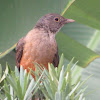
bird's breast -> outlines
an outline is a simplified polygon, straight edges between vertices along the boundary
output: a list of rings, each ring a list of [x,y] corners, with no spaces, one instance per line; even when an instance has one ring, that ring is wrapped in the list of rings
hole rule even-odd
[[[22,59],[26,59],[28,62],[25,63],[31,62],[29,63],[37,62],[37,63],[45,65],[49,63],[52,63],[53,61],[54,56],[57,51],[57,46],[55,38],[51,37],[51,38],[45,35],[46,34],[43,35],[42,33],[42,37],[40,34],[40,36],[36,35],[31,36],[30,39],[27,39],[26,37],[26,42],[24,46],[23,54],[24,54]]]

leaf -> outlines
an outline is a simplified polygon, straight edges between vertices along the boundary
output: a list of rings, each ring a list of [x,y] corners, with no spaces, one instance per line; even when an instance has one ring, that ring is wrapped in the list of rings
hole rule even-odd
[[[0,60],[2,58],[13,50],[16,46],[16,44],[14,45],[10,48],[4,52],[0,54]]]
[[[1,79],[0,78],[0,83],[5,79],[9,71],[8,67],[7,65],[4,73]]]
[[[36,84],[34,80],[35,79],[32,79],[26,92],[24,98],[24,100],[30,99],[30,94],[34,91],[32,90],[37,89],[37,86],[40,81],[42,76],[43,76],[44,72],[44,70],[41,75],[37,81]]]
[[[80,81],[72,90],[69,94],[70,97],[78,87],[80,83]]]
[[[58,92],[61,90],[64,79],[64,73],[65,75],[64,70],[64,66],[62,66],[62,70],[61,70],[59,79],[58,86]]]
[[[27,89],[28,82],[27,73],[26,73],[24,77],[24,85],[23,96],[24,96]]]
[[[14,95],[12,86],[10,84],[10,90],[11,100],[15,99],[14,98]]]
[[[47,78],[43,81],[48,80],[47,83],[49,81],[51,88],[53,96],[57,90],[58,81],[57,78],[54,67],[52,64],[48,64],[49,70],[49,75],[50,73],[49,78]],[[55,73],[55,74],[54,75],[54,73]]]
[[[2,72],[2,67],[0,63],[0,78],[1,80]]]
[[[50,77],[48,78],[52,81],[53,81],[54,84],[58,84],[58,81],[57,74],[53,65],[54,64],[48,64]],[[56,88],[56,87],[55,86],[55,88]]]
[[[11,100],[11,97],[9,89],[6,81],[3,82],[5,83],[4,86],[5,94],[8,100]]]
[[[0,91],[0,99],[2,100],[6,99],[5,98],[1,93]]]
[[[60,60],[57,71],[58,76],[58,80],[59,78],[60,72],[62,68],[63,64],[64,56],[62,53]]]
[[[100,57],[100,55],[97,54],[91,50],[86,47],[82,45],[76,41],[72,39],[66,35],[60,32],[57,36],[57,38],[56,38],[58,43],[58,47],[60,47],[60,53],[62,53],[63,52],[65,56],[69,61],[74,57],[75,57],[74,64],[76,61],[80,61],[78,63],[79,66],[84,67],[85,67],[91,62],[95,59],[99,57]]]
[[[48,91],[45,91],[44,87],[40,86],[42,87],[40,88],[46,99],[48,100],[50,97],[47,92]]]
[[[23,100],[22,90],[23,88],[21,86],[19,78],[17,81],[17,95],[20,100]]]
[[[15,66],[15,76],[18,77],[20,76],[17,66]]]
[[[86,80],[87,82],[89,78],[93,76],[94,75],[91,75],[86,78],[88,79],[86,79],[81,83],[80,84],[77,89],[77,90],[81,88],[83,85],[84,83],[85,85]]]
[[[68,76],[68,86],[69,84],[68,89],[69,87],[68,92],[71,92],[72,88],[72,77],[71,73],[72,75],[71,70],[71,65],[73,62],[73,58],[67,66]]]
[[[49,86],[49,82],[48,84],[45,80],[44,82],[44,85],[51,99],[53,100],[54,96],[53,98],[53,94],[51,88]]]
[[[85,24],[97,29],[100,29],[100,13],[99,15],[100,6],[99,5],[100,1],[98,0],[93,1],[89,0],[88,1],[84,0],[75,0],[75,1],[64,14],[64,17],[68,17],[73,19],[77,21],[78,22],[83,23],[81,24]]]
[[[24,91],[24,71],[23,66],[21,66],[20,71],[20,84],[22,91],[22,95]]]
[[[27,100],[28,97],[31,92],[32,92],[32,88],[34,85],[35,84],[34,79],[32,79],[26,92],[24,98],[24,100]]]
[[[76,66],[75,67],[72,71],[72,85],[77,84],[75,83],[79,80],[77,79],[81,77],[82,70],[84,69],[80,68],[82,67]]]
[[[10,75],[9,74],[9,78],[8,75],[6,78],[7,80],[13,88],[16,94],[17,93],[18,93],[17,89],[16,85],[17,86],[16,82],[14,81]]]
[[[48,64],[49,68],[49,70],[50,70],[52,75],[54,76],[54,80],[58,79],[57,78],[57,74],[53,65],[54,64]]]
[[[56,92],[55,96],[55,100],[62,100],[61,92]]]

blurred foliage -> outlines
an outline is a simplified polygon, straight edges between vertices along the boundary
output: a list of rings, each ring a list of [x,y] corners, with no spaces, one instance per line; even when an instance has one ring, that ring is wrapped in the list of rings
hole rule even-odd
[[[82,88],[83,84],[87,81],[90,76],[85,80],[83,81],[81,81],[81,74],[76,72],[78,71],[74,69],[76,69],[76,65],[77,63],[73,65],[73,63],[72,65],[74,59],[72,59],[70,63],[66,66],[63,65],[63,56],[62,54],[59,65],[58,64],[58,68],[54,68],[53,64],[48,64],[49,68],[49,73],[45,68],[44,73],[44,74],[41,81],[42,82],[42,86],[41,84],[37,84],[39,85],[39,88],[43,93],[47,100],[50,100],[48,99],[53,100],[83,100],[85,99],[84,94],[84,93],[87,88],[88,87]],[[40,72],[42,75],[43,69],[39,68],[39,67],[38,63],[36,68],[39,70],[37,75],[37,73],[35,74],[39,77]],[[78,74],[78,77],[75,77],[77,75],[75,74]],[[75,79],[75,78],[76,78],[76,82]]]
[[[16,99],[23,100],[30,100],[35,93],[38,88],[37,83],[39,83],[41,78],[41,77],[39,78],[37,82],[34,82],[36,81],[32,78],[31,74],[31,70],[28,74],[27,76],[27,72],[26,70],[24,71],[22,66],[20,69],[20,74],[17,67],[15,65],[15,71],[11,71],[11,73],[8,73],[6,76],[6,80],[4,80],[4,84],[0,89],[0,100],[16,100],[14,99],[18,100]],[[5,72],[4,75],[6,74]],[[32,91],[34,90],[34,92]],[[8,66],[7,67],[8,69]],[[33,95],[32,93],[33,92]]]
[[[100,0],[94,0],[96,1],[92,0],[70,0],[75,2],[72,4],[64,15],[66,17],[70,17],[76,20],[76,21],[87,25],[100,30],[100,13],[99,12],[100,8],[99,3],[100,5]]]
[[[20,69],[20,74],[17,68],[16,66],[15,69],[15,73],[13,70],[12,72],[7,74],[6,79],[4,82],[4,87],[3,85],[0,89],[0,99],[3,100],[23,100],[30,100],[32,97],[33,96],[38,99],[38,98],[44,100],[44,99],[49,100],[85,100],[84,93],[87,88],[88,87],[82,88],[83,85],[87,80],[90,76],[85,80],[83,81],[79,80],[81,79],[81,74],[78,74],[78,78],[77,76],[76,81],[73,80],[75,80],[73,75],[75,74],[76,76],[77,72],[73,69],[76,69],[76,64],[72,65],[72,63],[74,59],[66,66],[63,65],[63,56],[62,54],[58,68],[53,68],[55,67],[51,64],[48,64],[49,68],[49,73],[45,68],[41,69],[39,64],[35,64],[36,66],[36,72],[33,72],[31,69],[27,76],[27,71],[22,69],[24,68],[22,66]],[[32,78],[31,73],[32,72],[36,77],[36,81]],[[7,69],[9,69],[8,67],[7,65]],[[43,92],[40,92],[41,91]]]

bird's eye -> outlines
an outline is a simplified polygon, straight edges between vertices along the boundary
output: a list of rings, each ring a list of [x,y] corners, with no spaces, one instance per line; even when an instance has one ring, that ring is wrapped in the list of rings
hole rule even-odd
[[[59,18],[57,16],[55,19],[56,22],[59,22]]]

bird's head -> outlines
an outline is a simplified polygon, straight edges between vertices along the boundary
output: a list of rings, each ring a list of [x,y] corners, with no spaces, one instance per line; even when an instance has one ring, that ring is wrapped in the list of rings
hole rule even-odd
[[[64,27],[64,24],[70,23],[75,21],[71,19],[67,19],[58,14],[52,13],[51,14],[47,14],[39,19],[35,27],[39,28],[43,28],[47,31],[51,31],[50,32],[55,34],[56,33],[60,30],[63,25]]]

